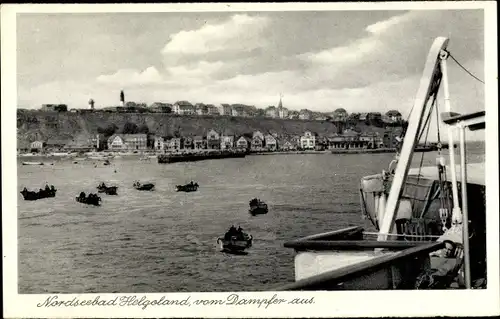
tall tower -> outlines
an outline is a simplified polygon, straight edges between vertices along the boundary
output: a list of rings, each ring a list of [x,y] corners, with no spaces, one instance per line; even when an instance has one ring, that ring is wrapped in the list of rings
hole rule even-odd
[[[125,97],[123,89],[122,89],[120,93],[120,105],[123,107],[125,104]]]
[[[282,118],[286,117],[285,112],[283,109],[282,100],[283,95],[284,94],[280,93],[280,98],[279,103],[277,109],[277,116],[278,118]]]
[[[94,110],[94,105],[95,103],[93,99],[91,99],[93,98],[89,99],[88,103],[91,110]]]

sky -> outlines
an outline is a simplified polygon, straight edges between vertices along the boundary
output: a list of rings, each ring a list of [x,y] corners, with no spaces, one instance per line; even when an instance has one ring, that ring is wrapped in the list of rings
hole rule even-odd
[[[126,100],[145,103],[187,100],[193,103],[242,103],[262,108],[277,104],[282,93],[284,107],[296,110],[306,108],[314,111],[329,112],[341,107],[350,112],[386,111],[397,108],[406,117],[412,106],[430,46],[437,36],[450,37],[448,49],[458,61],[479,78],[484,79],[484,12],[479,10],[382,11],[251,12],[151,13],[19,14],[17,20],[17,68],[18,108],[38,108],[43,103],[65,103],[71,108],[87,108],[89,98],[93,98],[97,108],[119,104],[119,91],[124,88]],[[452,60],[448,60],[452,106],[458,112],[469,112],[484,109],[484,85],[465,73]]]

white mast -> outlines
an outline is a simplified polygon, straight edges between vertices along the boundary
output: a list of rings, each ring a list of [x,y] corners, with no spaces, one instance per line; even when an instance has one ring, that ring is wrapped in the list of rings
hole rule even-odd
[[[446,49],[449,39],[444,37],[437,37],[430,50],[421,80],[420,85],[414,104],[408,127],[404,137],[404,141],[395,172],[380,228],[380,233],[377,240],[383,241],[387,240],[388,234],[392,233],[394,224],[399,206],[399,199],[403,190],[403,186],[407,176],[420,130],[425,109],[431,93],[439,88],[434,86],[440,84],[437,82],[439,75],[439,56],[442,50]]]
[[[462,219],[460,206],[459,206],[457,181],[456,174],[456,165],[455,156],[454,141],[453,137],[454,131],[452,127],[448,126],[448,139],[449,149],[450,165],[451,175],[452,189],[453,201],[452,220],[452,224],[461,223]],[[448,58],[449,54],[443,50],[440,55],[440,65],[443,73],[442,77],[444,96],[444,100],[446,112],[451,112],[451,107],[450,102],[448,80],[446,59]]]

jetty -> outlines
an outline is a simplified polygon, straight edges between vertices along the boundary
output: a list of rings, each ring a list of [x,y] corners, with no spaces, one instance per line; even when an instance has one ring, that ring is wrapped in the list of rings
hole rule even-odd
[[[157,158],[158,163],[163,164],[167,163],[186,162],[190,162],[197,161],[214,159],[237,158],[242,158],[246,156],[246,152],[237,150],[225,150],[221,151],[210,151],[202,152],[182,153],[160,154]]]
[[[370,154],[391,153],[396,153],[398,149],[394,148],[378,148],[376,149],[332,149],[331,152],[333,154],[365,154],[369,153]],[[428,146],[430,147],[418,147],[414,149],[414,152],[428,152],[437,151],[438,149],[439,148],[432,146]]]

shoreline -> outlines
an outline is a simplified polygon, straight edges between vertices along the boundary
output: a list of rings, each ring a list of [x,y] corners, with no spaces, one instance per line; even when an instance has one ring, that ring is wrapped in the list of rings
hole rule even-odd
[[[147,153],[141,154],[119,153],[98,152],[90,154],[81,155],[69,154],[65,155],[43,154],[17,154],[17,159],[30,158],[43,158],[77,160],[100,160],[124,158],[141,158],[148,157],[152,159],[156,158],[159,156],[206,156],[212,154],[215,150],[206,150],[204,151],[195,152],[165,153]],[[318,151],[319,150],[286,151],[272,151],[268,152],[258,151],[244,153],[248,156],[267,155],[296,155],[319,154],[368,154],[391,153],[396,153],[395,149],[380,148],[382,149],[333,149]],[[417,148],[414,152],[430,152],[435,151],[435,148]]]

